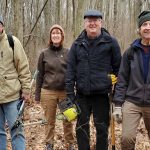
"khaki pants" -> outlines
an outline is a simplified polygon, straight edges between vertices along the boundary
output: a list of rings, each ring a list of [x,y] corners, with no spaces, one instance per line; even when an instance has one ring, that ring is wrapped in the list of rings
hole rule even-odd
[[[48,144],[53,144],[54,142],[54,134],[55,124],[56,114],[57,106],[58,102],[62,100],[66,97],[66,93],[63,91],[54,91],[42,89],[41,94],[41,104],[43,108],[44,112],[45,118],[48,122],[47,126],[46,124],[45,127],[45,143]],[[71,123],[67,121],[63,121],[64,135],[65,141],[66,139],[66,145],[67,143],[71,144],[74,143],[73,130],[73,128],[72,123]]]
[[[136,133],[138,126],[140,122],[142,116],[145,124],[145,126],[148,132],[148,136],[150,137],[150,107],[140,107],[130,102],[126,101],[125,102],[123,106],[123,119],[122,126],[123,124],[122,131],[122,150],[134,150],[135,148],[136,137]]]

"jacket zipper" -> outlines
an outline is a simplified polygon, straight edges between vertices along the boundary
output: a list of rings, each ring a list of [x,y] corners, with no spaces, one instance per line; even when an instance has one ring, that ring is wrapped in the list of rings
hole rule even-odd
[[[3,58],[3,51],[1,51],[1,58]]]
[[[1,55],[2,63],[3,65],[3,51],[1,51]]]
[[[145,99],[145,85],[144,83],[143,94],[143,105],[144,107]]]
[[[58,51],[56,49],[55,54],[58,59],[59,55],[58,57]]]

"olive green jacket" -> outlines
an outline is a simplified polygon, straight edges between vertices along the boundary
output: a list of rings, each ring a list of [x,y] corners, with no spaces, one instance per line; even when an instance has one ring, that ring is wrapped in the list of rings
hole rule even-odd
[[[14,45],[14,53],[13,55],[13,51],[9,44],[5,31],[4,30],[2,34],[0,34],[0,104],[10,102],[15,100],[19,98],[20,96],[20,91],[24,92],[22,93],[26,93],[30,92],[30,86],[31,74],[29,70],[29,66],[27,58],[23,48],[19,40],[14,36],[13,35]]]

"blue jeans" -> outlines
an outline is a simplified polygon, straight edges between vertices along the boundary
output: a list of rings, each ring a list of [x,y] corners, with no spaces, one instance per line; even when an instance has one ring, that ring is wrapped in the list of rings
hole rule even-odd
[[[20,126],[12,130],[11,129],[14,124],[15,121],[18,116],[17,103],[18,105],[19,100],[17,100],[12,102],[1,104],[0,105],[0,150],[6,150],[7,148],[7,139],[6,135],[5,126],[6,120],[9,128],[9,129],[11,137],[11,140],[12,150],[25,150],[25,139],[23,133],[23,129],[22,125],[18,125]]]

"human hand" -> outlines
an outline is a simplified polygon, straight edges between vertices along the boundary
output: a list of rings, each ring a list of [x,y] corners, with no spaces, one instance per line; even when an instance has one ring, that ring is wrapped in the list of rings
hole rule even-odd
[[[29,100],[31,97],[30,93],[26,92],[23,92],[21,96],[24,100]]]
[[[122,107],[114,107],[113,115],[116,122],[120,124],[122,121]]]

